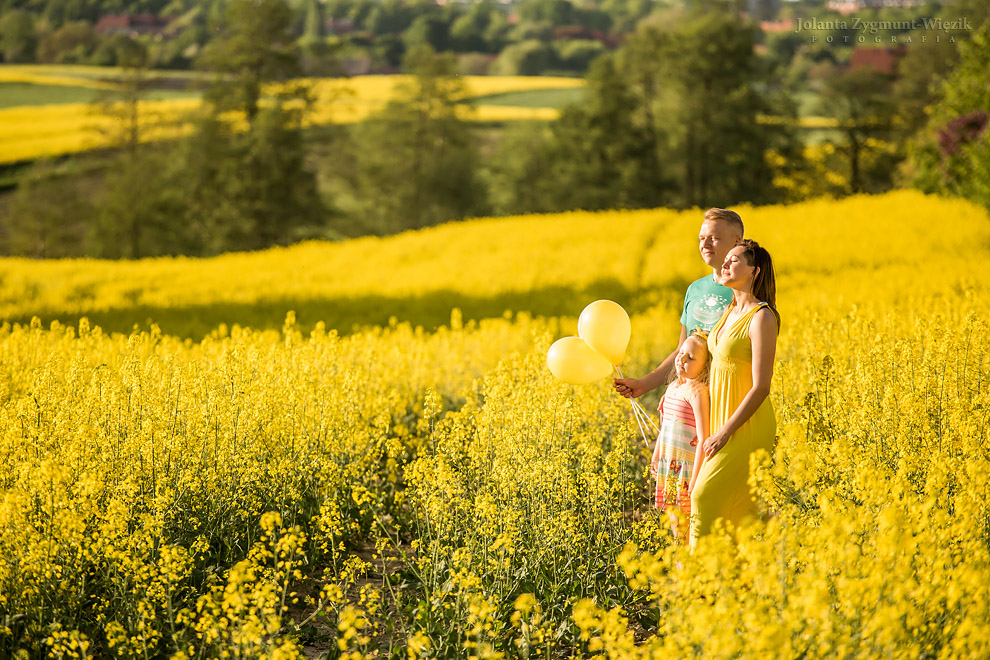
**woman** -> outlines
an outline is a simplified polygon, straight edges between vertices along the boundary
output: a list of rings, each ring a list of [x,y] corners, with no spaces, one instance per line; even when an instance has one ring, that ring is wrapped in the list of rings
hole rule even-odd
[[[748,484],[750,455],[760,449],[772,451],[775,438],[776,422],[769,396],[780,318],[775,308],[775,281],[772,261],[768,252],[753,240],[745,240],[728,252],[720,271],[719,283],[732,289],[734,299],[708,336],[711,357],[710,392],[711,396],[710,423],[711,434],[704,444],[704,459],[692,496],[691,546],[695,545],[699,537],[710,532],[715,519],[723,518],[737,526],[746,518],[758,512]]]

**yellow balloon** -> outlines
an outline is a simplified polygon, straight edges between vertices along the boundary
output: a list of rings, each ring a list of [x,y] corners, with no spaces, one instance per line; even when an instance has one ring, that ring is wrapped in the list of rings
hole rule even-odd
[[[612,365],[603,357],[590,348],[581,338],[572,336],[559,339],[550,347],[547,356],[548,367],[555,377],[564,382],[576,385],[589,383],[603,378],[612,373]]]
[[[603,356],[613,365],[621,364],[631,335],[631,325],[628,313],[618,304],[609,300],[598,300],[588,305],[582,312],[578,321],[578,334],[591,348]]]

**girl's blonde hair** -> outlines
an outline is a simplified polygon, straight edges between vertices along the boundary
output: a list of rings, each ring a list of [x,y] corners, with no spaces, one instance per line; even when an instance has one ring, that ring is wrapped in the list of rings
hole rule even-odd
[[[707,341],[709,333],[705,330],[699,328],[691,331],[685,341],[692,338],[698,339],[704,348],[705,359],[705,363],[701,371],[695,381],[695,383],[707,387],[709,383],[711,359],[711,355],[708,349],[708,345]],[[671,373],[668,384],[676,382],[678,378],[675,368]]]

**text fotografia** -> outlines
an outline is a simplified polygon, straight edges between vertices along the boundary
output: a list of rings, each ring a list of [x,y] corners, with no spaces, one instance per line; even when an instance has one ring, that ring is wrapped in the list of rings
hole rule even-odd
[[[915,35],[903,34],[890,36],[891,43],[911,43],[915,41],[925,42],[931,39],[938,41],[956,41],[952,32],[969,31],[973,29],[969,17],[962,17],[948,20],[941,18],[923,18],[901,21],[864,20],[857,17],[851,17],[847,19],[833,19],[825,20],[816,18],[804,19],[797,19],[795,23],[795,33],[816,31],[849,32],[860,33],[856,35],[831,35],[821,38],[828,43],[862,43],[867,41],[867,35],[873,36],[873,41],[880,43],[884,41],[880,35],[881,32],[910,32],[915,31],[934,32],[934,35],[922,34]],[[820,37],[812,34],[812,41],[818,41]]]

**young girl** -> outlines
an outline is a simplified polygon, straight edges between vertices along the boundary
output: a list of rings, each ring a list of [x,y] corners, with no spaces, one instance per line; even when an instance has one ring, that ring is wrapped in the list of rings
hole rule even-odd
[[[667,512],[673,534],[683,542],[687,540],[685,524],[691,516],[691,494],[704,457],[703,444],[708,435],[709,405],[708,377],[709,357],[706,332],[695,330],[683,343],[674,360],[675,375],[660,401],[659,408],[661,420],[660,430],[651,463],[651,473],[657,480],[655,508]]]

